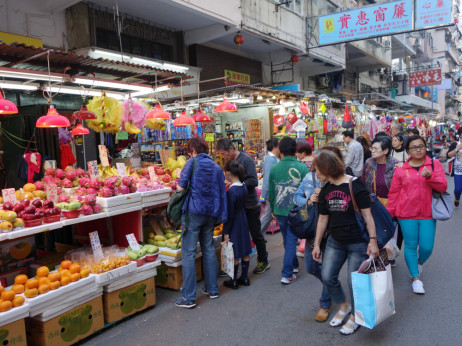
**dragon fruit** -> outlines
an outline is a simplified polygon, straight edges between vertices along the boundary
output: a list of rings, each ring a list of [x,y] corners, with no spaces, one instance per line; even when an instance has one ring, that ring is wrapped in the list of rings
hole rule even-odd
[[[63,194],[63,192],[62,188],[58,187],[57,191],[58,195]]]
[[[66,166],[64,170],[65,170],[65,172],[75,171],[75,168],[72,166]]]
[[[59,203],[64,202],[69,203],[70,201],[70,199],[68,195],[66,194],[62,194],[58,196],[58,202],[61,202]]]
[[[66,175],[65,171],[61,169],[57,169],[55,172],[55,177],[59,179],[64,179]]]
[[[137,187],[134,185],[130,186],[129,187],[130,193],[133,193],[137,191]]]
[[[83,177],[79,179],[79,184],[81,187],[85,187],[86,188],[90,187],[90,181],[91,181],[90,179],[86,177]]]
[[[72,180],[76,179],[77,177],[77,175],[75,171],[69,171],[68,173],[67,171],[66,177],[67,179]]]
[[[114,196],[119,195],[119,192],[118,187],[114,187],[113,189],[112,187],[112,195]]]
[[[99,191],[93,188],[87,188],[86,190],[86,194],[88,195],[92,195],[96,196],[98,192]]]
[[[76,194],[71,197],[75,200],[83,203],[84,201],[84,197],[81,195],[76,195]]]
[[[55,169],[53,168],[47,168],[45,171],[45,175],[48,176],[54,176],[55,174]]]
[[[58,178],[54,178],[53,181],[53,183],[59,187],[63,186],[62,185],[62,180]]]
[[[52,183],[54,179],[52,175],[47,175],[43,178],[43,182],[46,184]]]
[[[63,187],[68,188],[72,188],[73,184],[72,186],[72,181],[66,178],[67,179],[64,179],[62,183]]]
[[[126,176],[122,178],[122,184],[128,186],[132,185],[133,183],[133,178],[129,176]]]
[[[99,193],[97,194],[101,197],[106,197],[104,198],[112,197],[113,193],[111,188],[106,187],[102,187],[104,188],[100,189]]]
[[[145,178],[141,178],[140,181],[141,184],[147,184],[148,182],[149,181]]]
[[[124,185],[120,185],[118,189],[119,193],[122,194],[129,194],[130,192],[130,190],[128,186]]]
[[[78,195],[85,195],[86,193],[86,188],[82,187],[78,187],[75,191],[75,194]]]
[[[104,186],[112,189],[113,188],[115,187],[115,183],[114,179],[110,178],[108,178],[104,180]]]
[[[40,181],[36,181],[34,184],[37,190],[44,190],[45,188],[44,183]]]
[[[101,206],[97,204],[93,206],[93,213],[96,214],[101,212]]]
[[[93,210],[91,206],[86,204],[84,204],[81,208],[81,213],[84,215],[91,215],[93,214]]]
[[[91,179],[90,183],[90,187],[97,190],[101,187],[101,183],[97,180],[95,179]]]
[[[78,167],[75,171],[75,172],[78,177],[82,177],[85,176],[85,171],[83,169],[79,168]]]
[[[96,203],[96,197],[92,195],[86,195],[84,199],[84,203],[90,205],[90,206],[94,206]]]
[[[166,174],[164,175],[163,175],[159,178],[163,181],[161,182],[168,183],[171,181],[171,176],[170,176]]]

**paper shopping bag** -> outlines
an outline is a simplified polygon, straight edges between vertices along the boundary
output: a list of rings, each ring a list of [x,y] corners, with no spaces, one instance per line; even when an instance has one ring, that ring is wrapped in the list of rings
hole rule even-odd
[[[226,242],[228,243],[223,243],[221,250],[221,270],[225,272],[233,279],[234,279],[234,258],[233,243],[231,242]]]
[[[368,274],[363,274],[356,272],[351,273],[355,312],[355,322],[370,329],[372,329],[389,317],[395,314],[394,295],[391,268],[388,264],[385,271],[375,272]]]

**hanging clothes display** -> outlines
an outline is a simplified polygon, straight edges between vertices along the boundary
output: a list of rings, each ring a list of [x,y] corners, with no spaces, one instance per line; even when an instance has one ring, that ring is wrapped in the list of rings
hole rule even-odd
[[[60,163],[61,169],[65,169],[67,166],[72,165],[76,162],[76,159],[69,145],[70,144],[60,144]]]
[[[39,153],[31,152],[30,152],[23,155],[24,160],[27,164],[27,182],[29,183],[33,183],[34,181],[34,174],[40,172],[41,164],[41,156]]]

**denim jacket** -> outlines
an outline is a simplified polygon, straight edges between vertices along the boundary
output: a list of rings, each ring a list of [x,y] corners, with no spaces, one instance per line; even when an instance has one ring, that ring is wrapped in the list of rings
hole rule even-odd
[[[313,174],[315,173],[309,172],[302,181],[298,188],[298,189],[294,196],[294,202],[297,206],[301,207],[305,205],[313,193],[315,188],[320,187],[320,183],[318,179],[315,174],[315,182],[313,182]]]
[[[268,195],[268,191],[269,177],[271,169],[273,165],[279,162],[278,158],[272,154],[267,154],[265,157],[264,161],[263,170],[263,181],[261,193],[260,198],[263,200],[267,200]]]

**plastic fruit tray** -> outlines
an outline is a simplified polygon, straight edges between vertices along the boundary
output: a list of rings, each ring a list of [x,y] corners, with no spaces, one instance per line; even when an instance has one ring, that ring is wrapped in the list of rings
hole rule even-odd
[[[155,254],[149,254],[145,256],[146,258],[146,262],[153,262],[157,260],[159,253]]]
[[[76,210],[62,210],[62,214],[68,219],[72,219],[76,218],[80,215],[81,211],[80,209]]]
[[[44,219],[44,223],[51,223],[60,221],[60,217],[62,216],[58,215],[52,215],[54,216],[45,217]]]
[[[42,225],[43,219],[36,219],[34,220],[24,220],[24,223],[25,227],[34,227]]]

